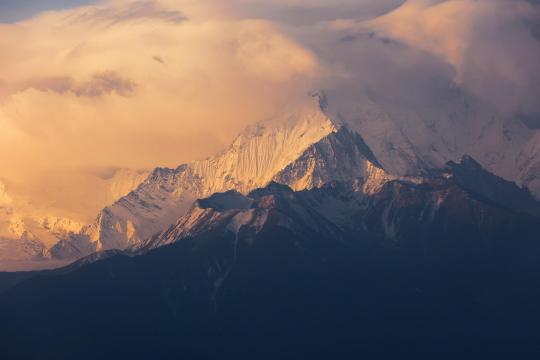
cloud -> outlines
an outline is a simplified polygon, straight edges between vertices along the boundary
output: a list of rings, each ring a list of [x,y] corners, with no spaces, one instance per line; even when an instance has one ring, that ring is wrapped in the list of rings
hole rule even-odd
[[[386,35],[404,42],[409,45],[429,52],[445,60],[456,69],[456,81],[499,107],[502,111],[515,112],[524,111],[540,114],[540,104],[537,97],[540,92],[540,42],[538,38],[538,32],[540,21],[540,7],[537,2],[516,0],[451,0],[445,1],[423,0],[411,0],[389,14],[371,21],[369,26]]]
[[[2,0],[0,3],[0,22],[12,22],[33,16],[38,13],[47,10],[61,9],[68,7],[75,7],[94,2],[97,0],[42,0],[38,1],[32,0]]]
[[[133,1],[124,6],[102,7],[88,7],[86,11],[70,14],[67,19],[75,23],[98,23],[102,25],[109,26],[130,21],[158,19],[166,22],[179,23],[188,19],[179,11],[172,9],[167,9],[160,6],[156,3],[151,1]]]
[[[136,84],[132,81],[123,77],[112,71],[93,74],[90,79],[82,82],[76,82],[72,77],[66,76],[53,77],[32,79],[24,82],[19,89],[12,92],[23,92],[29,89],[35,89],[43,92],[50,91],[62,94],[67,93],[71,93],[77,96],[94,97],[102,96],[108,94],[115,93],[121,96],[128,96],[135,90]]]
[[[218,4],[226,4],[224,7],[229,14],[235,17],[254,18],[263,18],[276,23],[280,23],[295,26],[307,26],[339,19],[349,19],[357,21],[368,20],[380,16],[402,4],[406,0],[336,0],[332,1],[324,0],[229,0],[227,1],[214,1]]]
[[[34,195],[34,201],[51,204],[55,211],[80,214],[80,207],[94,195],[83,196],[85,191],[71,191],[71,210],[65,195],[60,207],[58,192],[32,190],[57,187],[58,177],[49,174],[65,174],[64,185],[92,184],[94,180],[81,181],[86,168],[99,167],[151,168],[157,166],[174,166],[215,153],[247,124],[268,116],[291,99],[310,90],[321,71],[316,55],[267,20],[206,17],[204,9],[190,1],[185,1],[185,11],[176,3],[114,0],[97,5],[44,13],[38,17],[10,25],[0,25],[0,127],[0,176],[22,185],[20,189]],[[96,207],[93,201],[86,216],[93,216]]]

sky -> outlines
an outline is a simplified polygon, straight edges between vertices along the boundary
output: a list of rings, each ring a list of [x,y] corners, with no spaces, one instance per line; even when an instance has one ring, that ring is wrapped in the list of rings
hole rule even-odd
[[[0,22],[7,23],[11,23],[26,19],[40,13],[40,12],[54,10],[71,8],[96,2],[92,0],[0,0]]]
[[[320,89],[356,93],[367,91],[421,106],[443,87],[453,83],[489,103],[503,113],[522,114],[540,127],[540,6],[537,1],[511,0],[155,0],[142,1],[120,0],[85,1],[49,0],[0,0],[0,179],[41,206],[68,215],[85,207],[91,213],[104,204],[92,203],[92,190],[103,169],[118,168],[149,169],[158,166],[174,167],[184,162],[206,157],[220,150],[247,125],[271,116],[279,109],[312,91]]]

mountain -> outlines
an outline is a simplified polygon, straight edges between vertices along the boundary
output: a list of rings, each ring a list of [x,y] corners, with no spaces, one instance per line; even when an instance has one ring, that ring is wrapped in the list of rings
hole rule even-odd
[[[331,181],[346,181],[360,177],[368,178],[375,190],[389,180],[405,177],[424,177],[445,166],[448,161],[457,162],[464,155],[471,154],[490,172],[523,186],[532,188],[531,193],[536,194],[534,147],[530,149],[525,145],[531,142],[531,130],[516,117],[505,117],[480,100],[458,88],[444,89],[446,96],[434,99],[430,106],[419,111],[410,103],[397,104],[379,96],[361,96],[352,100],[341,94],[315,93],[303,103],[289,107],[275,117],[249,127],[223,152],[211,158],[182,165],[175,169],[157,168],[135,190],[101,211],[94,222],[75,235],[61,241],[50,250],[57,259],[76,259],[96,251],[137,247],[155,234],[165,229],[187,212],[195,200],[209,196],[214,193],[232,190],[245,194],[272,181],[287,185],[296,190],[309,189],[322,186]],[[530,154],[526,161],[523,154]]]
[[[519,153],[516,160],[518,179],[518,183],[524,185],[531,190],[532,194],[538,199],[540,199],[540,131],[536,128],[536,134],[531,138],[523,149]]]
[[[184,239],[218,231],[235,235],[238,243],[240,233],[255,237],[270,222],[274,222],[301,236],[325,237],[339,241],[352,242],[361,237],[398,241],[401,237],[421,242],[435,233],[454,233],[468,229],[478,236],[494,239],[500,236],[508,236],[517,231],[519,222],[511,226],[507,224],[519,218],[528,219],[528,225],[518,231],[540,242],[539,228],[535,223],[540,217],[540,204],[526,191],[509,182],[486,171],[472,158],[465,156],[459,163],[451,162],[440,172],[424,178],[404,178],[386,181],[375,190],[370,183],[370,178],[358,178],[353,181],[331,181],[319,187],[297,192],[286,186],[273,182],[263,189],[257,189],[245,195],[234,191],[215,194],[207,198],[196,201],[192,209],[169,228],[146,241],[138,250],[143,252],[180,241]]]
[[[123,249],[138,245],[156,233],[166,228],[187,211],[196,199],[206,197],[214,193],[230,190],[246,193],[255,188],[264,186],[271,181],[277,181],[288,185],[297,190],[314,188],[333,180],[340,180],[362,177],[368,178],[374,187],[391,176],[384,171],[360,135],[335,122],[325,114],[325,103],[323,95],[313,95],[306,102],[286,110],[276,117],[251,126],[236,138],[230,147],[216,156],[204,160],[182,165],[175,169],[157,168],[135,190],[100,212],[95,222],[86,227],[78,234],[60,242],[50,250],[56,258],[71,259],[80,257],[95,251],[110,249]]]
[[[50,251],[61,241],[79,234],[83,228],[83,222],[75,220],[68,216],[58,216],[54,210],[43,209],[35,206],[32,201],[17,193],[12,193],[4,183],[0,180],[0,270],[10,271],[51,268],[65,265],[69,260],[55,258],[54,253]],[[101,196],[109,201],[113,201],[127,194],[135,187],[149,174],[145,171],[122,169],[114,169],[106,174],[102,174],[104,186],[95,191],[104,193],[95,196]]]
[[[3,206],[10,205],[12,202],[13,201],[11,197],[7,192],[6,187],[4,183],[0,181],[0,206]]]
[[[48,249],[57,242],[59,238],[71,232],[78,232],[83,226],[69,219],[49,216],[40,216],[27,210],[28,206],[17,197],[9,193],[6,185],[0,181],[0,268],[4,270],[15,270],[19,269],[48,267],[61,265],[62,263],[51,261]]]
[[[413,175],[424,175],[426,169],[435,169],[444,167],[447,161],[458,161],[463,155],[469,155],[475,159],[487,170],[505,179],[526,187],[539,199],[540,184],[537,180],[540,159],[538,155],[540,132],[538,128],[528,126],[521,115],[501,113],[497,108],[454,84],[436,84],[432,91],[426,90],[421,102],[414,96],[410,99],[405,95],[395,98],[383,93],[359,93],[346,88],[327,91],[327,114],[343,123],[361,135],[386,171],[396,176]]]
[[[146,179],[150,173],[149,171],[124,168],[117,168],[119,169],[114,169],[103,177],[107,184],[107,188],[109,189],[109,198],[111,202],[113,202],[127,195]]]
[[[171,226],[145,243],[136,256],[105,253],[102,260],[91,259],[70,272],[40,275],[22,282],[0,295],[1,337],[5,356],[71,358],[217,358],[326,358],[337,355],[346,358],[370,357],[385,358],[505,358],[510,354],[527,357],[538,353],[540,314],[535,310],[540,299],[540,237],[536,207],[517,208],[507,199],[527,196],[527,192],[496,176],[491,175],[471,159],[465,158],[428,177],[390,179],[374,189],[367,176],[347,181],[331,181],[322,186],[298,191],[274,182],[245,194],[235,191],[220,192],[199,200]],[[478,184],[489,190],[479,193]]]
[[[55,267],[51,269],[45,267],[42,269],[36,268],[36,270],[28,271],[16,271],[0,272],[0,293],[7,291],[18,284],[34,277],[42,276],[61,275],[65,275],[96,262],[102,261],[106,259],[118,256],[132,256],[132,254],[119,250],[109,250],[107,251],[97,252],[82,258],[66,265],[59,262],[54,263]]]
[[[501,206],[505,206],[515,211],[522,213],[527,213],[535,216],[540,217],[540,204],[532,195],[529,190],[518,187],[515,183],[505,180],[485,170],[479,163],[469,156],[464,156],[459,163],[451,161],[447,164],[444,170],[445,176],[449,176],[461,187],[481,198]]]
[[[530,129],[517,117],[504,116],[480,100],[456,87],[443,90],[444,96],[434,98],[429,106],[418,107],[405,101],[398,103],[376,94],[366,94],[349,98],[343,93],[314,93],[302,103],[291,105],[276,116],[251,126],[239,135],[227,149],[211,158],[182,165],[174,169],[158,168],[151,172],[115,169],[103,173],[112,204],[100,211],[95,220],[78,231],[51,238],[43,248],[52,258],[61,261],[72,261],[98,251],[138,247],[154,235],[166,229],[189,210],[196,199],[208,197],[214,193],[234,190],[246,195],[253,189],[264,186],[273,181],[290,186],[294,190],[312,189],[333,181],[348,181],[360,177],[366,178],[374,191],[390,180],[415,177],[421,178],[446,167],[448,161],[456,163],[465,155],[471,155],[489,172],[529,189],[532,195],[537,195],[538,143],[537,129]]]

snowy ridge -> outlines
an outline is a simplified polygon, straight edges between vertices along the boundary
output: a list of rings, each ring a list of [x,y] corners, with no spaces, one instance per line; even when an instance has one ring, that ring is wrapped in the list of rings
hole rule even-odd
[[[69,219],[50,216],[29,216],[19,212],[13,208],[0,207],[0,269],[5,270],[15,270],[31,268],[37,268],[48,267],[44,260],[50,261],[51,257],[49,249],[60,240],[77,232],[82,228],[82,225]]]
[[[301,236],[315,234],[332,237],[339,239],[340,235],[338,228],[319,213],[318,208],[320,204],[308,203],[309,195],[305,197],[294,192],[290,187],[272,182],[266,187],[257,189],[246,195],[234,192],[234,200],[230,195],[227,200],[233,200],[226,204],[222,203],[215,207],[216,202],[209,199],[204,199],[197,201],[191,210],[166,230],[156,235],[133,250],[140,253],[179,241],[183,239],[217,231],[225,231],[232,235],[237,243],[241,232],[247,232],[251,236],[255,236],[261,232],[268,222],[288,230]],[[223,194],[218,194],[211,197],[220,196]],[[240,197],[244,201],[239,201]],[[236,243],[234,252],[236,253]]]
[[[168,229],[156,235],[134,251],[141,253],[190,238],[201,236],[223,236],[233,238],[235,259],[239,243],[249,247],[258,239],[260,232],[282,230],[308,242],[320,237],[340,242],[356,242],[369,238],[398,243],[403,239],[429,238],[431,233],[441,231],[446,232],[449,226],[459,230],[470,229],[481,232],[488,231],[508,231],[508,225],[521,216],[525,224],[535,224],[540,216],[540,205],[528,192],[509,182],[488,172],[470,157],[464,156],[459,163],[449,162],[444,170],[422,178],[396,178],[387,180],[379,186],[374,187],[368,179],[359,178],[353,181],[332,181],[320,187],[295,192],[287,186],[272,182],[266,187],[254,190],[246,195],[234,192],[213,195],[209,198],[197,201],[191,210]]]
[[[189,168],[194,177],[200,177],[204,185],[204,192],[208,194],[227,189],[233,189],[244,193],[252,189],[266,184],[273,179],[276,174],[301,156],[308,147],[329,135],[337,131],[337,127],[330,118],[326,116],[313,98],[310,102],[268,121],[262,122],[250,127],[238,137],[226,151],[219,155],[203,161],[190,164]]]
[[[540,199],[540,131],[537,130],[536,134],[530,139],[522,151],[518,154],[516,163],[518,171],[518,183],[528,188],[537,199]]]
[[[148,171],[140,170],[135,170],[122,168],[117,170],[116,170],[110,179],[108,179],[110,195],[111,198],[115,200],[127,195],[146,179],[150,173]]]

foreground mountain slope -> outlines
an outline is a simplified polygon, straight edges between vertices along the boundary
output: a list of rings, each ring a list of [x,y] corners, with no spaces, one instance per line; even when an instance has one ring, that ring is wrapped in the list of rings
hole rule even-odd
[[[206,197],[216,192],[235,190],[244,194],[273,180],[289,185],[296,190],[313,188],[333,180],[350,179],[361,176],[373,178],[374,184],[389,176],[384,172],[372,153],[359,135],[335,123],[325,115],[323,99],[314,95],[305,103],[283,112],[280,116],[247,128],[223,153],[205,160],[182,165],[175,169],[158,168],[135,190],[101,212],[94,223],[84,228],[82,232],[56,245],[51,251],[56,258],[77,258],[95,251],[106,249],[122,249],[137,245],[176,221],[178,217],[185,213],[196,199]]]
[[[133,258],[122,254],[94,262],[62,275],[37,276],[0,295],[0,315],[3,324],[0,335],[5,345],[4,353],[27,357],[81,358],[112,357],[211,358],[230,356],[237,358],[325,358],[329,356],[436,357],[470,358],[533,354],[539,339],[540,315],[534,310],[540,298],[540,246],[538,217],[505,205],[506,193],[516,190],[504,185],[496,195],[479,194],[461,185],[455,173],[485,171],[467,165],[467,161],[449,165],[445,172],[420,181],[391,180],[372,191],[366,179],[333,183],[300,192],[276,183],[246,194],[231,191],[199,200],[192,209]],[[488,188],[500,178],[481,178]]]

